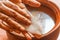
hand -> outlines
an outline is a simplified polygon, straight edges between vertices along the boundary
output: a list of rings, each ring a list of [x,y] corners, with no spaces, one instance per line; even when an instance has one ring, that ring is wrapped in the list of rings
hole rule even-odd
[[[27,40],[31,40],[31,35],[33,34],[31,34],[25,30],[25,26],[29,26],[31,23],[31,19],[30,21],[31,18],[29,14],[24,10],[20,8],[20,7],[13,3],[9,1],[0,1],[0,27],[4,29],[9,32],[13,32],[14,31],[18,33],[22,33],[27,39]],[[29,34],[30,34],[30,35],[29,36]]]
[[[20,3],[24,2],[22,3],[27,4],[33,7],[39,7],[41,5],[40,2],[39,2],[35,0],[9,0],[12,2],[16,4],[23,5]]]
[[[31,40],[32,38],[31,38],[32,36],[34,37],[31,33],[28,32],[26,32],[25,28],[24,28],[25,26],[29,26],[31,24],[31,18],[30,15],[26,12],[25,7],[23,3],[24,3],[24,0],[23,0],[23,3],[21,3],[21,1],[18,1],[16,0],[15,2],[13,1],[14,3],[11,2],[10,1],[0,2],[0,4],[1,6],[0,6],[0,19],[1,19],[0,26],[1,26],[1,28],[5,29],[6,31],[11,32],[14,31],[18,33],[21,33],[22,32],[24,36],[27,38],[27,40]],[[28,3],[28,0],[25,2],[25,4],[27,4],[33,7],[39,7],[40,6],[40,3],[39,2],[35,4],[35,1],[31,1],[31,3],[33,3],[34,5],[32,5],[32,4]],[[16,4],[18,4],[16,5]],[[24,25],[22,26],[22,25]],[[37,2],[37,1],[36,1]],[[15,3],[16,2],[16,3]],[[26,2],[27,2],[27,3]],[[15,3],[15,4],[14,3]],[[38,5],[37,4],[38,4]],[[6,25],[7,24],[7,25]]]

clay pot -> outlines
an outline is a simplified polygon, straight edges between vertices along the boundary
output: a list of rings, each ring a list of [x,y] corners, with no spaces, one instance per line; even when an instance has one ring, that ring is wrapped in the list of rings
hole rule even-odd
[[[59,32],[60,19],[60,12],[58,7],[53,3],[49,1],[45,0],[40,0],[38,1],[42,4],[41,5],[39,8],[35,8],[33,7],[27,6],[28,10],[39,9],[41,10],[39,11],[42,11],[48,14],[48,15],[52,17],[55,23],[55,25],[52,30],[51,30],[47,33],[41,36],[40,39],[37,40],[57,40],[57,39]]]
[[[41,4],[41,6],[37,8],[31,7],[27,5],[26,6],[28,10],[36,9],[40,9],[40,11],[42,11],[46,13],[51,17],[52,17],[55,23],[54,27],[47,33],[42,35],[41,36],[39,39],[33,38],[33,40],[57,40],[58,34],[59,34],[59,30],[60,26],[59,28],[60,22],[60,11],[58,7],[53,3],[49,1],[45,0],[39,0],[39,1]],[[24,37],[19,37],[16,39],[22,40],[26,40],[26,38]]]

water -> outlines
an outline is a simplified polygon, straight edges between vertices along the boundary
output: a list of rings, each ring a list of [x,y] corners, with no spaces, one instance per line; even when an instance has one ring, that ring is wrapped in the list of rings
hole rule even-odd
[[[30,27],[27,28],[27,31],[31,32],[31,33],[34,33],[34,34],[44,34],[48,32],[54,27],[55,23],[54,23],[54,20],[50,16],[43,12],[40,12],[40,11],[36,11],[37,10],[29,11],[32,12],[30,13],[31,16],[32,17],[32,24],[30,25]],[[33,13],[31,14],[31,13]]]

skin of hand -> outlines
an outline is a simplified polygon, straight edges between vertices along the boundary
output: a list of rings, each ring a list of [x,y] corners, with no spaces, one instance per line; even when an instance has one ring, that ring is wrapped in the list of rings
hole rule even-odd
[[[25,7],[20,3],[24,2],[22,3],[27,4],[33,7],[38,7],[42,4],[41,3],[35,0],[9,0],[12,2],[16,4],[22,5],[23,9]]]
[[[31,40],[31,35],[28,35],[31,33],[28,33],[25,29],[26,24],[28,27],[31,23],[31,20],[29,19],[31,19],[29,14],[25,12],[26,11],[20,8],[20,7],[13,3],[9,1],[0,1],[0,20],[3,20],[1,21],[0,22],[0,27],[8,32],[13,32],[14,31],[18,33],[21,33],[22,31],[22,33],[26,38],[27,40]]]
[[[3,2],[0,2],[0,4],[1,6],[0,6],[0,14],[2,14],[0,15],[0,19],[4,21],[3,23],[1,22],[0,25],[2,28],[5,29],[6,31],[11,32],[12,30],[15,31],[15,32],[20,33],[20,31],[25,30],[25,28],[22,26],[22,23],[24,26],[29,25],[31,24],[31,18],[30,15],[25,11],[25,5],[23,3],[27,4],[33,7],[39,7],[40,6],[40,3],[34,0],[33,1],[31,0],[29,1],[29,0],[26,0],[27,1],[23,0],[22,1],[20,0],[19,1],[17,0],[15,2],[13,0],[11,0],[12,2],[9,1],[7,2],[7,1],[4,2],[4,1]],[[27,40],[31,40],[31,36],[28,33],[25,33],[25,32],[23,33],[24,35],[27,38]],[[5,25],[5,23],[7,23],[8,25]],[[13,15],[13,12],[15,15]],[[1,18],[1,16],[4,18]],[[21,2],[23,2],[22,4]],[[34,4],[33,6],[32,4]],[[7,18],[6,16],[8,16]],[[12,27],[10,27],[12,25]],[[18,25],[17,27],[16,25]],[[14,30],[13,28],[15,28]],[[17,5],[14,5],[17,4]],[[17,6],[17,5],[19,5]],[[7,13],[7,12],[9,12]],[[13,16],[11,17],[11,16]],[[23,20],[23,19],[25,19]],[[9,22],[9,21],[11,21]],[[15,21],[17,21],[15,22]],[[6,22],[4,23],[4,22]],[[27,23],[25,24],[25,23]],[[5,26],[7,26],[5,27]],[[19,29],[19,28],[21,28]],[[13,3],[12,2],[13,2]],[[16,2],[16,3],[15,2]],[[15,4],[14,4],[15,3]],[[9,14],[8,13],[9,13]],[[5,18],[6,18],[6,19]],[[21,23],[20,22],[21,22]],[[12,23],[12,24],[11,24]],[[16,23],[16,24],[15,23]],[[20,23],[20,24],[19,23]],[[15,27],[14,26],[15,26]],[[15,27],[16,27],[16,28]]]

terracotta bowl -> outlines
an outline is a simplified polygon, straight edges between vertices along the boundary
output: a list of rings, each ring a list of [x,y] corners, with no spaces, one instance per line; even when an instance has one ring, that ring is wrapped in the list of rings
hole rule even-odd
[[[54,27],[47,33],[43,35],[40,35],[42,36],[38,39],[33,38],[33,40],[57,40],[58,34],[59,34],[59,30],[60,26],[59,28],[60,22],[60,11],[58,7],[53,3],[49,1],[45,0],[41,0],[39,1],[41,4],[41,6],[37,8],[31,7],[27,5],[26,6],[28,10],[36,9],[40,9],[40,11],[44,12],[50,16],[51,17],[52,17],[55,23]],[[19,40],[26,40],[26,38],[24,37],[19,37],[18,36]]]
[[[59,27],[60,23],[59,25],[60,21],[60,12],[58,7],[53,3],[49,1],[44,0],[46,1],[42,0],[38,1],[41,3],[41,6],[38,8],[31,7],[27,5],[28,10],[39,9],[41,9],[39,10],[46,13],[51,17],[52,17],[55,23],[55,26],[52,28],[54,29],[52,29],[47,33],[41,36],[40,39],[37,40],[57,40],[57,39],[59,32]]]

